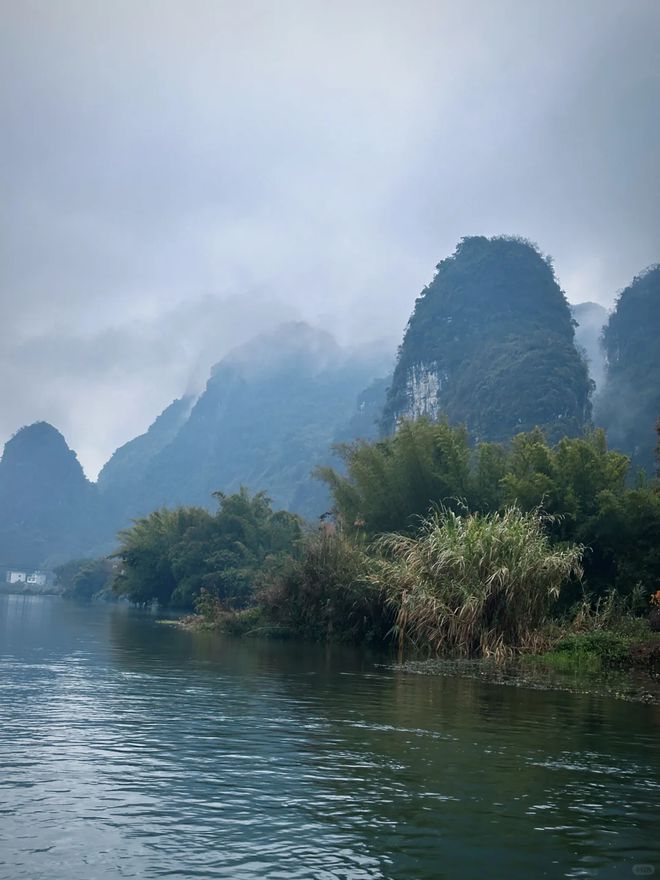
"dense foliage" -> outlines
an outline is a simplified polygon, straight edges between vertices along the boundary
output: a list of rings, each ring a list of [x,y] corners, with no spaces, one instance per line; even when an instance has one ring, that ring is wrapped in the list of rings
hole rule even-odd
[[[603,341],[606,358],[606,380],[596,408],[596,420],[605,427],[610,443],[630,455],[634,466],[642,466],[651,474],[653,469],[653,426],[660,413],[660,264],[638,276],[620,295],[603,333]]]
[[[310,535],[295,558],[260,591],[257,599],[270,621],[298,635],[318,640],[334,638],[345,641],[385,641],[393,623],[393,616],[385,601],[385,594],[371,579],[372,559],[359,544],[342,535],[322,528],[319,533]]]
[[[108,599],[112,597],[112,586],[118,571],[118,564],[113,560],[104,557],[96,559],[82,559],[72,560],[55,568],[56,586],[61,589],[64,598],[85,602],[98,598]]]
[[[230,497],[217,492],[219,507],[215,515],[198,506],[157,510],[122,532],[112,589],[134,603],[193,608],[210,622],[240,632],[295,634],[309,638],[383,642],[393,634],[424,649],[462,655],[502,655],[543,642],[540,632],[550,612],[563,614],[559,595],[597,609],[614,596],[644,611],[660,572],[660,494],[656,481],[628,486],[629,459],[607,448],[602,430],[550,444],[539,429],[515,437],[510,444],[483,443],[472,446],[465,428],[423,419],[402,424],[397,434],[374,442],[362,441],[340,447],[344,468],[341,474],[327,467],[320,472],[334,497],[333,517],[305,533],[297,516],[273,509],[265,493],[252,496],[244,489]],[[109,572],[109,560],[75,563],[60,570],[61,583],[68,577],[68,595],[85,598],[102,589]]]
[[[318,474],[330,487],[338,513],[348,531],[364,529],[371,536],[382,532],[415,528],[417,517],[427,513],[431,503],[438,502],[451,506],[457,499],[465,499],[471,492],[471,453],[467,432],[462,428],[453,428],[444,420],[432,423],[424,418],[416,422],[405,422],[395,435],[370,443],[365,441],[339,446],[338,451],[344,462],[344,472],[326,468],[319,469]]]
[[[650,594],[660,574],[660,495],[651,482],[628,488],[629,459],[615,451],[608,450],[602,430],[577,438],[564,438],[552,446],[539,429],[516,436],[508,447],[486,442],[471,448],[465,429],[441,421],[433,423],[425,419],[403,424],[397,433],[376,443],[362,442],[342,447],[345,473],[324,469],[321,474],[331,487],[338,517],[345,531],[373,537],[391,531],[414,534],[431,506],[438,505],[457,512],[489,513],[515,504],[527,513],[539,508],[554,517],[549,533],[555,541],[572,541],[586,546],[584,565],[588,589],[600,594],[612,586],[625,593],[641,582]]]
[[[581,576],[582,548],[578,546],[552,547],[542,519],[536,512],[524,514],[516,508],[509,508],[501,513],[457,515],[451,511],[436,511],[423,520],[416,536],[393,534],[383,536],[378,543],[384,557],[375,564],[373,578],[386,593],[397,612],[395,627],[401,643],[406,639],[425,649],[465,656],[502,655],[512,648],[528,646],[544,623],[549,609],[570,577]]]
[[[454,254],[437,265],[437,274],[417,300],[401,347],[384,414],[384,428],[391,432],[400,418],[412,418],[444,412],[452,422],[464,423],[477,439],[504,440],[540,424],[552,438],[579,433],[590,417],[590,394],[592,386],[585,361],[575,348],[573,323],[569,307],[550,264],[533,245],[520,239],[472,237],[461,240]]]
[[[228,496],[218,492],[219,509],[214,515],[202,508],[188,507],[173,509],[161,509],[135,522],[132,527],[120,533],[120,547],[116,555],[122,562],[122,571],[116,579],[114,587],[117,594],[139,604],[157,603],[190,609],[203,588],[212,590],[225,603],[237,608],[247,604],[251,597],[255,575],[283,554],[290,553],[301,534],[300,520],[294,515],[283,511],[274,512],[267,496],[262,492],[251,497],[244,488],[238,493]]]

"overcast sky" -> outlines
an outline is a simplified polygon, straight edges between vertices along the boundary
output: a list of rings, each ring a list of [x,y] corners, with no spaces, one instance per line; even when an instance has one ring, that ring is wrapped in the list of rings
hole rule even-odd
[[[636,272],[660,258],[660,6],[659,0],[322,0],[0,0],[0,321],[2,326],[0,441],[31,421],[45,418],[63,431],[91,478],[116,446],[145,429],[167,402],[204,380],[208,367],[236,343],[285,319],[300,318],[332,330],[345,345],[386,337],[396,346],[418,292],[463,235],[513,233],[529,237],[554,258],[559,279],[570,301],[595,300],[607,305]]]

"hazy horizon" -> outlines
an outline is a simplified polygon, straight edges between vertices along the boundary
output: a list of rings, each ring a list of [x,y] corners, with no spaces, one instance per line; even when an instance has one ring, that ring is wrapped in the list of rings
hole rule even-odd
[[[552,256],[558,278],[570,302],[594,301],[608,307],[633,276],[660,259],[660,137],[657,44],[660,4],[643,0],[592,0],[582,3],[473,0],[462,4],[438,2],[247,2],[144,0],[139,4],[0,0],[0,107],[3,113],[0,287],[5,343],[1,352],[4,387],[0,442],[31,421],[48,420],[62,432],[92,479],[117,446],[143,431],[172,399],[203,383],[210,367],[237,344],[284,321],[302,320],[331,332],[341,344],[355,346],[385,339],[398,343],[418,293],[432,278],[435,266],[466,235],[522,234]]]

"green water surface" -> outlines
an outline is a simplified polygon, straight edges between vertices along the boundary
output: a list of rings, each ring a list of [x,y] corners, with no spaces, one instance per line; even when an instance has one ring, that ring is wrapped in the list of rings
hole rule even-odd
[[[9,880],[92,880],[96,878],[256,878],[439,880],[446,878],[620,878],[659,875],[658,844],[660,829],[660,708],[598,696],[506,687],[463,678],[410,675],[387,668],[386,659],[362,651],[287,643],[231,640],[160,625],[152,615],[112,606],[80,607],[56,598],[0,596],[0,877]]]

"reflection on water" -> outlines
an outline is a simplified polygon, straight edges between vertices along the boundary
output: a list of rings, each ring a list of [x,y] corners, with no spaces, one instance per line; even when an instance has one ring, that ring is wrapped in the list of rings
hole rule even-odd
[[[56,599],[6,596],[0,600],[0,877],[36,880],[140,877],[259,878],[429,878],[633,877],[641,865],[657,865],[657,832],[660,825],[658,707],[621,703],[607,698],[501,687],[473,680],[409,676],[388,670],[377,656],[349,650],[286,643],[227,640],[159,625],[153,617],[121,607],[81,608]]]

